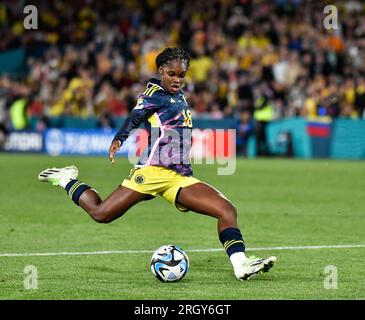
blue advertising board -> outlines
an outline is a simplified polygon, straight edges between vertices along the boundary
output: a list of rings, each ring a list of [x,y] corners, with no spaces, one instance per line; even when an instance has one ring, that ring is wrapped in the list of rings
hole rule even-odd
[[[50,155],[54,156],[65,155],[107,155],[110,144],[115,135],[116,131],[112,130],[107,130],[95,129],[91,130],[67,129],[50,129],[45,132],[44,137],[44,151]],[[122,156],[135,153],[136,145],[133,141],[133,137],[130,137],[123,145],[118,154]]]

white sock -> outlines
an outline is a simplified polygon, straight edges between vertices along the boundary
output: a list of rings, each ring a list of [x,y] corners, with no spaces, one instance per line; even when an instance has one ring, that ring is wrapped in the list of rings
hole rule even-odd
[[[67,184],[71,181],[71,178],[66,176],[64,178],[63,176],[60,180],[59,185],[63,188],[65,188]]]
[[[241,267],[243,262],[247,260],[247,257],[246,257],[244,252],[238,252],[234,253],[229,257],[234,269],[235,270],[240,268]]]

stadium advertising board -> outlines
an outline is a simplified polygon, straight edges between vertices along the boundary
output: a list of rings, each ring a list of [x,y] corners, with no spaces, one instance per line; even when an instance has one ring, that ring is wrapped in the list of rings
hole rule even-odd
[[[19,152],[41,152],[43,149],[43,138],[41,133],[33,132],[12,132],[7,135],[6,140],[4,146],[4,151]]]
[[[53,129],[45,131],[44,142],[45,152],[52,156],[67,155],[103,155],[107,154],[111,142],[114,136],[115,132],[111,130],[102,130],[98,129],[92,130],[62,129]],[[120,151],[120,155],[126,155],[134,150],[135,146],[129,141],[127,141],[122,147]]]

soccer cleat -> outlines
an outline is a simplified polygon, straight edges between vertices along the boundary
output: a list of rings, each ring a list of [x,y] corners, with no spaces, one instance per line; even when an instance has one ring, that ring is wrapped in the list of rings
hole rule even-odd
[[[267,272],[272,268],[275,263],[277,259],[274,255],[268,258],[264,259],[258,258],[254,256],[250,256],[242,265],[242,266],[239,270],[235,270],[235,274],[238,280],[247,280],[256,275],[262,272]]]
[[[78,170],[76,166],[66,166],[68,167],[60,168],[46,168],[48,169],[42,171],[38,176],[38,180],[39,180],[43,182],[50,182],[54,185],[60,185],[60,180],[69,178],[70,179],[76,179],[78,175]]]

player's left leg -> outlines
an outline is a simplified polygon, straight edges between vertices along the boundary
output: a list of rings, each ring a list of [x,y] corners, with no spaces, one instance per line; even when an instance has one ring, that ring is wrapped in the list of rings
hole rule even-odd
[[[270,257],[266,259],[261,259],[254,257],[246,258],[245,253],[245,245],[239,228],[237,222],[237,213],[236,209],[230,201],[222,194],[214,188],[204,183],[199,182],[180,189],[176,200],[177,204],[195,212],[211,216],[218,219],[218,228],[219,238],[229,257],[233,266],[236,277],[241,280],[249,279],[252,276],[260,272],[267,272],[274,264],[277,257]]]
[[[88,213],[91,218],[100,223],[108,223],[120,217],[130,208],[139,202],[150,198],[149,194],[142,193],[124,186],[117,187],[106,199],[102,200],[96,190],[92,188],[83,182],[77,179],[78,174],[78,170],[74,165],[62,168],[49,168],[41,172],[38,177],[39,180],[45,182],[51,182],[53,185],[62,187],[67,193],[74,203],[79,206]]]

